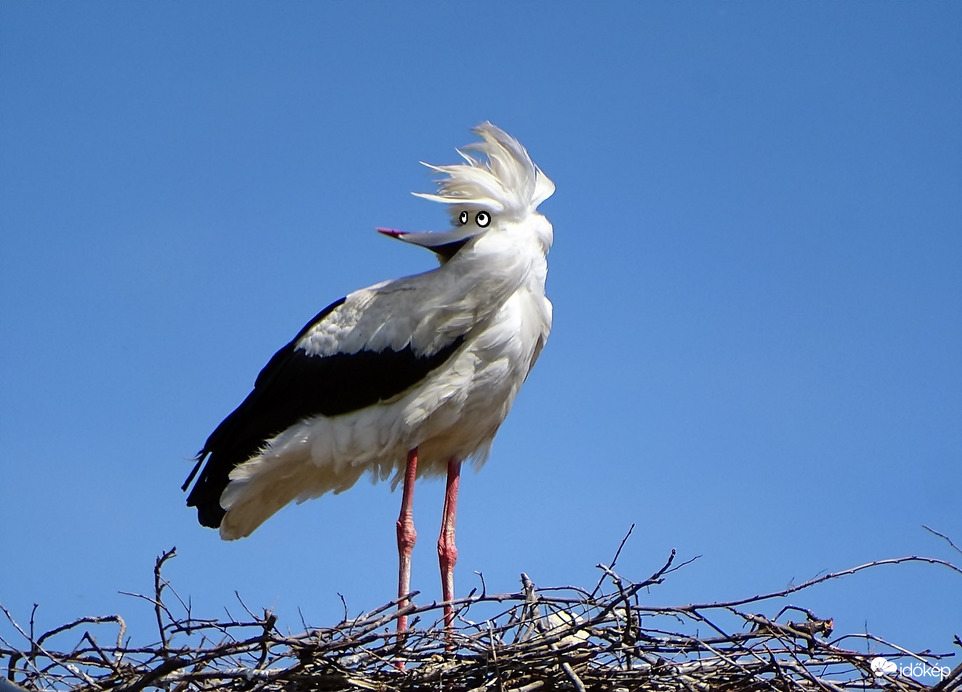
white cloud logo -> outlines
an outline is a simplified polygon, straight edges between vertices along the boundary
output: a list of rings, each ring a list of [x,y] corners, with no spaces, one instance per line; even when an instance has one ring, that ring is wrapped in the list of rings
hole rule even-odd
[[[883,657],[877,657],[872,660],[870,664],[872,672],[876,675],[882,674],[886,675],[890,675],[896,671],[897,667],[896,663]]]

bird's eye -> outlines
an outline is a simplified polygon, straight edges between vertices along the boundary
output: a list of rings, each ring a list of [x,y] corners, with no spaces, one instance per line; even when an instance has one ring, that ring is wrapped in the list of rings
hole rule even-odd
[[[459,215],[458,220],[460,225],[464,225],[468,222],[469,218],[469,214],[466,210],[462,210]]]
[[[485,211],[478,211],[475,218],[476,224],[480,227],[486,227],[490,224],[491,218],[490,214]]]

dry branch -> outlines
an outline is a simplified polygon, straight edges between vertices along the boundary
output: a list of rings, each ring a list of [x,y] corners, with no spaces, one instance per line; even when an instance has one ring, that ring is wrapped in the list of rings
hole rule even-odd
[[[909,562],[923,562],[962,572],[946,561],[914,556],[878,561],[821,576],[785,590],[732,601],[663,607],[642,604],[638,594],[679,568],[674,554],[647,579],[634,583],[615,572],[614,565],[598,565],[602,576],[591,591],[574,587],[539,589],[523,574],[521,592],[491,595],[485,592],[453,601],[457,611],[453,651],[446,651],[439,602],[396,610],[398,599],[360,616],[294,635],[282,633],[272,612],[256,615],[244,606],[248,620],[198,619],[161,574],[165,563],[176,554],[171,549],[156,560],[153,595],[141,597],[153,606],[158,628],[157,643],[136,646],[126,642],[126,625],[120,616],[83,618],[40,635],[19,626],[8,611],[1,610],[25,642],[18,647],[0,638],[0,654],[6,680],[29,689],[130,692],[151,688],[180,692],[226,688],[240,691],[445,690],[532,692],[536,690],[626,690],[700,692],[903,690],[931,689],[944,692],[962,689],[962,666],[949,666],[953,653],[912,652],[866,633],[833,636],[833,620],[789,604],[770,617],[756,612],[766,601],[798,593],[816,584],[866,570]],[[897,671],[880,671],[877,656],[898,664],[907,661],[943,670],[942,681],[930,687]],[[411,630],[399,641],[393,624],[400,615],[410,616]],[[73,649],[59,650],[58,642],[82,634]]]

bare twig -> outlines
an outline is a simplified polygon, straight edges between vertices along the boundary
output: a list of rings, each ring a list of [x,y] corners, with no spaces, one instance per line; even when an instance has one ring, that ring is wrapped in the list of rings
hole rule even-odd
[[[693,604],[680,608],[680,610],[695,610],[719,607],[736,607],[750,603],[782,597],[804,590],[823,582],[854,574],[861,571],[886,565],[896,565],[909,562],[919,562],[946,567],[962,575],[962,568],[941,559],[918,556],[906,556],[906,557],[877,560],[851,568],[821,575],[794,586],[779,591],[726,602],[713,603]]]
[[[946,535],[927,526],[923,524],[922,528],[931,533],[941,538],[947,542],[956,552],[962,553],[962,549],[957,545]]]
[[[621,552],[635,528],[635,524],[633,522],[618,547],[610,563],[609,567],[613,569]],[[589,596],[591,598],[595,597],[603,584],[606,576],[602,574],[599,580]]]

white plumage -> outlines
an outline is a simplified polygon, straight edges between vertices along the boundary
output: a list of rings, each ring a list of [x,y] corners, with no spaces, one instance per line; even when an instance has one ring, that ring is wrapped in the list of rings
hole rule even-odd
[[[454,227],[445,233],[411,233],[382,229],[381,233],[434,250],[440,261],[438,269],[357,290],[326,309],[274,356],[259,376],[251,395],[212,434],[199,456],[198,466],[207,461],[187,503],[198,508],[202,524],[219,527],[223,539],[245,537],[286,504],[348,489],[365,473],[397,483],[403,478],[409,453],[417,450],[417,475],[442,475],[452,462],[470,459],[483,464],[496,433],[549,335],[553,308],[545,296],[546,256],[553,240],[552,226],[536,209],[555,189],[517,141],[488,122],[474,129],[482,140],[460,152],[464,163],[429,167],[440,175],[437,194],[418,195],[448,205]]]

